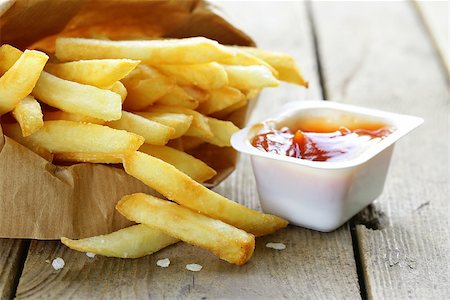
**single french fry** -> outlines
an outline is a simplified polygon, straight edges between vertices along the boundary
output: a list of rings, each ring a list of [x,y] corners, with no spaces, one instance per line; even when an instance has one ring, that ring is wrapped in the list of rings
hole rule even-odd
[[[272,215],[260,213],[228,199],[208,189],[171,165],[161,160],[141,152],[135,152],[124,156],[124,167],[126,172],[130,175],[140,180],[169,199],[174,201],[183,206],[199,212],[212,218],[217,219],[253,234],[259,236],[265,235],[287,226],[288,222],[281,218]]]
[[[175,79],[167,77],[157,70],[151,67],[144,65],[140,65],[122,80],[128,92],[126,100],[124,103],[124,107],[129,110],[141,110],[149,106],[168,93],[175,87]]]
[[[13,66],[15,62],[19,59],[23,52],[16,48],[10,45],[6,44],[5,44],[1,46],[0,47],[0,75],[2,75]]]
[[[189,109],[181,107],[170,106],[158,105],[154,105],[149,107],[147,111],[150,112],[175,113],[189,115],[193,117],[191,125],[184,135],[193,136],[203,138],[212,138],[213,134],[208,124],[208,119],[200,113],[196,111]]]
[[[212,63],[184,65],[155,65],[156,68],[166,75],[172,77],[176,78],[178,84],[185,85],[194,85],[206,90],[217,89],[222,87],[228,84],[228,77],[223,66],[215,62],[210,62]]]
[[[236,48],[238,47],[234,47],[232,49],[237,50],[236,55],[235,55],[231,57],[224,58],[216,62],[226,65],[239,65],[243,66],[260,65],[265,67],[269,69],[275,77],[278,77],[278,71],[269,64],[263,60],[241,49]]]
[[[118,164],[122,163],[123,155],[119,154],[91,153],[67,152],[62,153],[54,153],[54,161],[70,162],[93,163],[114,164]]]
[[[262,50],[257,48],[251,47],[237,47],[237,48],[257,57],[265,61],[278,71],[278,78],[282,81],[294,83],[303,86],[307,87],[308,83],[304,79],[300,71],[296,65],[295,60],[290,56],[284,53],[279,52]]]
[[[152,254],[166,247],[179,241],[179,240],[168,235],[159,230],[151,228],[142,224],[138,224],[111,233],[106,235],[102,235],[76,240],[72,240],[64,237],[60,238],[62,243],[71,249],[83,252],[89,252],[108,257],[127,258],[137,258]]]
[[[39,145],[32,140],[27,137],[23,136],[20,126],[17,124],[2,124],[2,130],[5,135],[20,144],[29,149],[46,160],[52,162],[54,155],[49,151],[43,147]]]
[[[55,121],[45,121],[43,127],[28,137],[24,137],[24,140],[29,140],[29,142],[44,148],[53,153],[67,153],[72,152],[89,153],[124,154],[135,151],[143,144],[144,140],[141,136],[126,131],[113,129],[103,125],[81,123],[77,122],[61,120]],[[18,124],[6,124],[10,127],[19,127]],[[7,128],[6,133],[11,129]]]
[[[208,119],[208,123],[212,132],[214,137],[203,139],[208,143],[221,147],[230,147],[231,145],[230,141],[231,137],[235,132],[239,131],[239,128],[229,121],[224,121],[209,117]]]
[[[101,88],[107,87],[112,85],[127,75],[138,65],[140,61],[127,59],[96,59],[92,60],[82,60],[57,64],[48,64],[45,68],[46,71],[56,76],[66,80],[77,82],[82,84],[95,86]]]
[[[30,94],[35,86],[48,59],[48,56],[42,52],[31,50],[26,50],[0,78],[0,115],[4,114],[13,110],[16,105],[23,99]],[[9,64],[7,61],[5,65]]]
[[[199,104],[199,102],[191,97],[184,89],[178,86],[174,86],[174,88],[165,95],[156,101],[157,104],[172,106],[176,106],[183,107],[191,109],[196,109]]]
[[[175,132],[173,128],[151,120],[145,118],[135,114],[123,111],[122,116],[119,120],[105,123],[108,126],[116,129],[120,129],[135,133],[143,137],[144,137],[146,143],[157,145],[165,145]]]
[[[127,90],[123,83],[119,81],[116,81],[109,89],[109,90],[120,95],[122,104],[124,102],[127,96]]]
[[[193,86],[182,86],[186,93],[194,99],[199,103],[202,103],[208,100],[210,96],[208,92],[201,89],[197,87]]]
[[[44,121],[59,120],[64,120],[77,122],[88,123],[103,125],[105,121],[101,119],[90,117],[83,115],[65,112],[63,111],[44,111],[44,117],[43,115]]]
[[[165,146],[156,146],[147,144],[143,144],[139,149],[139,151],[146,153],[162,160],[174,166],[181,171],[193,179],[198,182],[204,182],[213,177],[217,174],[215,170],[210,167],[202,161],[182,151],[177,150],[173,148]]]
[[[229,66],[225,65],[224,67],[226,72],[228,76],[229,86],[242,90],[261,89],[265,87],[274,87],[279,85],[279,81],[274,77],[270,70],[263,66]]]
[[[62,61],[67,61],[85,59],[126,58],[140,60],[144,63],[149,65],[160,64],[193,64],[210,62],[235,55],[236,51],[232,49],[228,49],[215,41],[201,37],[195,37],[191,38],[156,40],[144,40],[114,41],[98,40],[78,38],[57,38],[55,52],[57,58]]]
[[[33,90],[32,94],[39,100],[49,105],[60,109],[67,112],[84,115],[108,121],[120,119],[122,103],[121,96],[113,92],[95,87],[61,79],[44,71]]]
[[[241,265],[245,264],[251,257],[253,253],[255,245],[255,237],[242,230],[236,228],[221,221],[213,219],[190,210],[174,203],[141,193],[137,193],[131,195],[125,196],[119,201],[116,207],[119,212],[129,219],[146,225],[191,244],[209,250],[220,258],[230,263]]]
[[[245,99],[245,95],[237,89],[228,86],[220,89],[213,90],[209,91],[210,95],[208,100],[200,104],[197,110],[203,114],[208,115],[218,111],[220,111],[241,101]]]
[[[25,137],[30,135],[41,128],[43,125],[43,116],[40,104],[31,96],[27,96],[18,103],[12,112],[13,115],[19,124],[21,128],[23,136]]]
[[[192,115],[172,113],[148,112],[136,112],[136,114],[148,119],[162,124],[173,128],[175,130],[171,137],[171,139],[179,138],[185,134],[190,127],[193,119]]]

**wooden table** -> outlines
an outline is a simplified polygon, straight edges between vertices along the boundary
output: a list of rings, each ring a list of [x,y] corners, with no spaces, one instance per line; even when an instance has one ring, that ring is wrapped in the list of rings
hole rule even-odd
[[[372,298],[377,299],[442,299],[450,297],[449,150],[449,124],[448,3],[376,2],[315,2],[311,3],[299,2],[228,2],[220,4],[237,25],[253,37],[261,48],[284,50],[296,57],[311,85],[308,90],[287,84],[262,94],[250,121],[258,120],[283,103],[308,99],[327,99],[420,116],[425,119],[425,124],[397,145],[384,192],[373,204],[348,223],[332,233],[323,233],[292,226],[275,234],[258,239],[254,258],[242,267],[236,267],[192,246],[180,243],[142,259],[128,260],[99,257],[91,258],[51,241],[0,240],[0,298],[123,298],[182,298],[277,299],[281,298],[336,299]],[[233,175],[214,190],[251,207],[259,208],[258,196],[248,159],[244,157]],[[56,272],[48,262],[59,255],[67,262],[64,269]],[[288,246],[283,252],[265,248],[266,242],[283,242]],[[201,263],[205,268],[199,273],[188,272],[184,266],[189,263]],[[155,261],[168,256],[173,264],[167,269],[156,267]]]

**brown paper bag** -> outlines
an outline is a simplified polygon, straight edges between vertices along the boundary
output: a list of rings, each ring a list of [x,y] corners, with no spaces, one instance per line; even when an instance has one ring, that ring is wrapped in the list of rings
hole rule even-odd
[[[118,200],[124,195],[136,192],[156,193],[141,182],[127,175],[121,168],[95,164],[78,164],[70,166],[57,166],[47,161],[3,134],[0,127],[0,237],[46,239],[58,239],[62,236],[73,238],[80,238],[108,233],[130,225],[129,221],[116,212],[114,208]],[[76,36],[91,37],[106,36],[113,39],[161,37],[178,37],[203,36],[214,39],[224,44],[254,45],[250,38],[227,22],[210,4],[202,1],[155,1],[135,0],[91,1],[23,0],[9,0],[0,4],[0,44],[8,43],[20,48],[37,48],[52,52],[56,36]],[[201,145],[194,153],[216,169],[218,175],[209,182],[208,186],[214,186],[231,173],[235,166],[237,158],[236,152],[229,148],[223,149],[209,145]],[[235,113],[233,120],[242,125],[244,121],[247,107]]]

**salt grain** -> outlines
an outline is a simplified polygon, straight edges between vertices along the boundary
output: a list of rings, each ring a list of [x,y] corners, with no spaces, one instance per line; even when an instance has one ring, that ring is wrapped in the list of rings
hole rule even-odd
[[[200,271],[203,267],[201,265],[197,264],[187,264],[186,267],[187,270],[191,271],[196,272]]]
[[[156,265],[160,267],[166,268],[169,267],[170,263],[170,260],[167,258],[163,258],[165,259],[161,259],[156,262]]]
[[[86,252],[86,256],[88,256],[89,258],[93,258],[97,255],[94,253],[90,252]]]
[[[281,243],[274,243],[270,242],[272,243],[267,243],[266,246],[267,248],[271,248],[277,250],[284,250],[286,248],[285,244]]]
[[[55,258],[52,262],[52,266],[55,270],[59,270],[63,268],[64,268],[65,264],[64,260],[62,258],[59,257]]]

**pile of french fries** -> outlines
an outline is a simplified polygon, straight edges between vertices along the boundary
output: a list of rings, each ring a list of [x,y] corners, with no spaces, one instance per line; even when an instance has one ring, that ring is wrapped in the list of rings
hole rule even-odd
[[[128,174],[140,180],[169,200],[140,193],[124,196],[115,208],[128,219],[139,224],[109,234],[77,240],[61,238],[63,243],[73,249],[112,257],[135,258],[153,253],[180,240],[209,250],[220,258],[240,266],[249,260],[254,250],[256,236],[266,235],[286,226],[288,222],[275,216],[255,211],[228,199],[204,187],[201,183],[215,177],[216,171],[200,160],[184,152],[205,143],[230,148],[230,136],[239,129],[225,118],[242,107],[263,88],[278,86],[279,80],[307,86],[291,57],[282,53],[264,51],[256,48],[224,46],[204,37],[171,40],[112,41],[75,38],[59,38],[56,42],[55,58],[50,64],[48,54],[33,50],[22,51],[6,44],[0,47],[0,106],[1,124],[4,134],[50,161],[69,163],[87,162],[91,163],[122,164]]]

